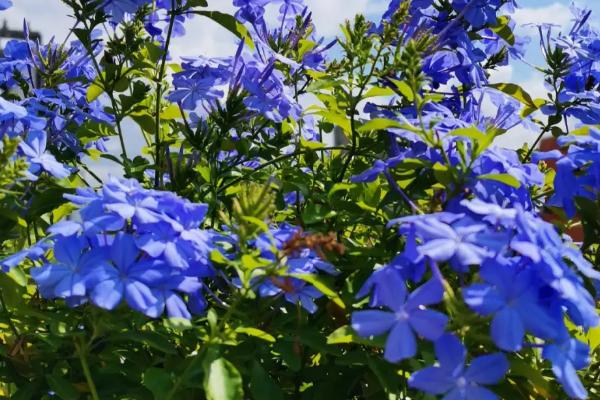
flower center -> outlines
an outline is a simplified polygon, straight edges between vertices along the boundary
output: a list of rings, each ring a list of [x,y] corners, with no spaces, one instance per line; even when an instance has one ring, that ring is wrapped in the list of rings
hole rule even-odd
[[[467,386],[467,382],[466,378],[461,376],[457,379],[456,384],[458,388],[463,388]]]
[[[403,309],[396,313],[396,316],[397,320],[401,321],[405,321],[409,319],[409,314]]]

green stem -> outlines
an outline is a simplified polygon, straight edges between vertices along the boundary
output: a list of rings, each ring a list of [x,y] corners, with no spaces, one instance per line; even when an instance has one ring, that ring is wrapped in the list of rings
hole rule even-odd
[[[1,291],[0,292],[0,304],[6,316],[8,323],[9,326],[15,336],[15,337],[19,337],[20,335],[17,329],[12,320],[12,316],[6,305],[4,298]]]
[[[358,105],[361,101],[365,90],[371,79],[375,73],[379,59],[384,50],[384,46],[380,46],[374,60],[369,73],[361,84],[357,95],[351,102],[350,116],[351,120],[350,122],[351,134],[351,148],[348,154],[337,182],[342,182],[346,173],[357,150],[358,134],[356,128],[356,116]]]
[[[536,139],[528,151],[523,161],[525,163],[527,163],[530,159],[533,153],[536,149],[539,143],[543,137],[548,131],[549,133],[550,127],[548,126],[544,128],[540,134]]]
[[[75,340],[75,346],[77,350],[79,357],[81,366],[83,370],[84,375],[93,400],[100,400],[97,390],[90,371],[86,356],[87,348],[83,348],[82,344]]]
[[[161,119],[160,115],[161,109],[163,90],[163,81],[165,77],[166,63],[171,40],[174,27],[176,10],[176,4],[175,0],[171,0],[171,8],[170,17],[167,35],[158,75],[156,81],[157,85],[156,94],[156,104],[155,127],[155,180],[154,185],[157,190],[161,185],[162,172],[160,166],[161,142],[160,131]]]
[[[106,80],[103,75],[99,64],[94,54],[93,49],[86,45],[85,47],[88,54],[91,59],[99,80],[104,90],[107,94],[110,100],[113,111],[115,118],[115,122],[122,152],[122,156],[124,160],[124,165],[128,164],[126,161],[128,158],[125,144],[123,131],[121,125],[121,118],[118,111],[118,105],[113,92],[113,88],[108,88]],[[86,21],[82,21],[86,30],[91,33],[91,28]],[[126,170],[128,169],[126,166]]]
[[[259,171],[286,159],[293,158],[297,156],[315,150],[309,149],[303,149],[293,153],[285,155],[280,156],[257,167],[247,174],[239,178],[235,179],[227,184],[218,189],[218,193],[222,192],[228,188],[238,183],[247,179]],[[318,149],[322,151],[333,150],[349,150],[348,146],[331,146]]]

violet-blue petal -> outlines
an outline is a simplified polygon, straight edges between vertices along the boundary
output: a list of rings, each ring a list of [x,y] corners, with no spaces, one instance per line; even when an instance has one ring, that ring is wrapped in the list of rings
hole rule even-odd
[[[367,310],[365,311],[358,311],[353,313],[351,323],[352,327],[360,336],[365,337],[380,335],[390,330],[396,321],[396,317],[394,313],[377,310]]]

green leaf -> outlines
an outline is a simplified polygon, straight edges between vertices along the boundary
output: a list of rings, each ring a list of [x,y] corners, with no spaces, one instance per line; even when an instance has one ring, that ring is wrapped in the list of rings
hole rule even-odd
[[[522,117],[528,116],[540,108],[544,104],[546,100],[540,99],[533,100],[531,96],[520,86],[516,84],[508,83],[498,83],[496,84],[490,84],[489,86],[505,93],[520,101],[520,102],[526,106],[522,112]]]
[[[18,266],[9,270],[6,274],[9,277],[16,283],[20,286],[22,287],[26,287],[28,282],[28,279],[26,274],[20,266]]]
[[[315,141],[309,141],[301,137],[300,140],[300,147],[303,148],[312,150],[316,150],[321,149],[325,147],[325,144],[321,142]]]
[[[257,328],[247,327],[239,327],[234,330],[238,333],[240,333],[255,337],[256,337],[265,341],[273,343],[276,342],[276,338],[271,335]]]
[[[104,89],[102,85],[98,79],[95,80],[90,86],[87,91],[86,95],[86,99],[88,103],[90,103],[97,99],[104,91]]]
[[[205,368],[205,372],[204,389],[208,400],[243,400],[244,395],[243,391],[241,375],[235,366],[224,358],[217,358],[208,364]]]
[[[323,282],[322,277],[317,275],[307,274],[289,274],[289,276],[296,278],[313,285],[317,289],[322,293],[333,301],[337,305],[341,308],[345,310],[345,305],[337,293],[328,287],[330,286]]]
[[[399,387],[400,379],[398,379],[398,375],[393,367],[388,363],[384,360],[377,358],[371,357],[367,357],[367,360],[369,367],[376,377],[382,387],[386,393],[396,393],[399,391]]]
[[[347,116],[338,112],[331,111],[327,110],[321,110],[317,113],[321,116],[327,121],[343,129],[346,133],[350,133],[352,130],[350,121]]]
[[[118,341],[135,342],[144,344],[153,349],[158,350],[166,354],[176,355],[177,353],[176,347],[164,336],[154,332],[138,331],[136,332],[128,332],[118,333],[110,337],[111,341],[118,342]]]
[[[354,343],[377,347],[383,347],[385,343],[385,337],[376,337],[372,339],[364,338],[358,336],[351,326],[345,325],[332,332],[327,338],[327,344],[333,345]]]
[[[310,225],[313,224],[318,223],[326,219],[336,215],[336,212],[331,210],[324,206],[319,204],[308,204],[302,214],[302,218],[305,223]]]
[[[207,1],[205,0],[187,0],[186,5],[189,7],[207,7],[208,5]]]
[[[327,344],[345,344],[354,343],[356,335],[353,329],[349,325],[345,325],[337,329],[327,337]]]
[[[183,331],[188,330],[193,328],[193,325],[191,321],[185,318],[177,317],[170,317],[172,318],[163,319],[163,323],[165,327],[178,331]]]
[[[372,87],[365,93],[363,97],[365,98],[378,97],[382,97],[393,96],[395,93],[393,89],[388,87]]]
[[[481,154],[482,151],[486,149],[490,146],[497,135],[491,132],[487,134],[480,131],[475,125],[470,127],[457,129],[451,132],[451,135],[454,136],[470,138],[475,146],[477,146],[477,150],[476,155]]]
[[[511,362],[510,371],[510,375],[516,376],[523,377],[542,395],[546,398],[551,398],[547,396],[550,394],[550,384],[540,372],[539,370],[535,368],[529,363],[523,360],[517,359],[512,359]]]
[[[515,177],[509,174],[484,174],[486,175],[481,175],[476,178],[479,179],[484,179],[497,181],[507,185],[516,188],[520,188],[521,184]]]
[[[342,192],[346,192],[358,186],[356,185],[358,184],[350,183],[337,183],[329,190],[328,197],[328,198],[331,203],[333,196],[337,193]]]
[[[509,44],[509,45],[514,46],[515,42],[515,37],[514,33],[510,27],[509,24],[511,20],[508,16],[500,16],[497,21],[497,25],[491,28],[495,33]]]
[[[252,367],[250,375],[250,382],[249,386],[253,399],[258,400],[284,400],[284,395],[282,390],[278,387],[258,361],[254,361]]]
[[[241,218],[245,221],[250,223],[250,224],[254,225],[259,228],[262,232],[265,232],[269,231],[269,226],[263,221],[255,217],[249,216],[242,216]]]
[[[171,120],[180,119],[182,118],[182,114],[180,108],[175,104],[171,104],[171,105],[161,112],[160,117],[161,119],[166,120]]]
[[[548,100],[541,98],[537,98],[533,100],[533,104],[529,105],[525,105],[527,106],[521,111],[521,117],[524,118],[530,115],[539,109],[548,102],[546,101]]]
[[[482,132],[475,126],[473,126],[466,128],[460,128],[455,130],[451,132],[452,137],[453,136],[465,137],[473,139],[475,141],[484,141],[488,140],[488,135]]]
[[[413,102],[414,100],[414,94],[412,89],[410,86],[407,82],[394,79],[390,79],[390,80],[395,86],[398,92],[408,100],[408,101]]]
[[[76,400],[80,398],[80,394],[77,390],[74,385],[62,377],[57,375],[47,375],[46,379],[51,390],[55,392],[58,397],[64,400]]]
[[[376,118],[367,122],[357,129],[360,132],[368,132],[372,131],[385,130],[389,128],[401,128],[405,126],[405,125],[397,121],[389,119],[383,118]]]
[[[161,400],[165,398],[169,392],[172,386],[172,381],[170,373],[162,369],[154,368],[148,368],[143,374],[142,381],[142,385],[148,389],[152,392],[155,400]]]
[[[434,175],[438,182],[445,186],[447,186],[451,184],[453,180],[453,176],[452,173],[447,166],[440,163],[433,164],[433,169]]]
[[[600,327],[596,327],[594,328],[590,328],[590,329],[587,333],[583,339],[585,342],[589,344],[591,350],[593,351],[600,346]]]

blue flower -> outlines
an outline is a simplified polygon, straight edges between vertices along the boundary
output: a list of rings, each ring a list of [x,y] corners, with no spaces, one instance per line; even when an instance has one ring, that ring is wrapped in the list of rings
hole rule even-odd
[[[3,10],[5,10],[13,6],[12,1],[13,0],[0,0],[0,11]]]
[[[0,121],[4,121],[9,120],[26,118],[28,115],[27,109],[23,107],[12,102],[8,101],[1,97],[0,98]]]
[[[22,153],[26,156],[30,166],[29,171],[31,175],[31,179],[36,179],[36,177],[42,170],[57,178],[65,178],[72,174],[70,170],[62,164],[57,161],[54,156],[46,152],[46,133],[39,131],[30,132],[25,141],[20,143],[19,147]]]
[[[258,289],[259,293],[261,297],[271,297],[283,294],[285,300],[292,304],[299,304],[310,313],[315,313],[318,308],[314,300],[322,297],[324,295],[320,291],[313,286],[308,284],[302,280],[290,277],[271,277],[271,278],[262,283]]]
[[[576,212],[575,198],[579,197],[596,200],[600,194],[600,148],[600,131],[592,127],[588,136],[571,136],[561,137],[557,143],[562,146],[568,146],[568,151],[566,155],[557,150],[544,153],[534,153],[534,161],[549,160],[556,160],[556,173],[554,181],[554,193],[548,201],[549,205],[563,208],[569,217],[575,216]]]
[[[438,262],[450,261],[451,266],[459,271],[467,271],[471,265],[479,265],[485,258],[491,254],[491,250],[486,245],[490,243],[480,239],[487,227],[486,225],[463,217],[465,215],[440,214],[421,217],[410,217],[392,221],[389,225],[398,223],[414,226],[417,235],[424,241],[417,249],[420,254]]]
[[[43,258],[47,251],[51,245],[48,240],[41,240],[34,245],[30,247],[17,252],[5,258],[0,260],[0,264],[1,270],[5,272],[9,272],[13,268],[19,265],[26,259],[33,261],[37,261]]]
[[[497,10],[502,4],[500,0],[455,0],[451,3],[454,9],[464,14],[464,18],[475,28],[479,28],[487,24],[492,24],[496,22],[497,15]]]
[[[444,399],[451,400],[494,400],[499,398],[484,386],[499,383],[505,375],[509,368],[509,364],[504,355],[499,353],[474,358],[469,366],[465,368],[466,349],[456,336],[445,334],[435,344],[435,352],[440,366],[428,367],[413,373],[409,379],[409,386],[433,395],[445,395]]]
[[[537,278],[533,269],[524,267],[514,260],[498,260],[498,262],[488,262],[483,265],[480,271],[480,276],[488,283],[482,284],[474,284],[462,290],[466,304],[472,309],[482,315],[494,315],[491,325],[491,337],[499,348],[508,351],[517,351],[521,349],[526,329],[542,338],[554,338],[560,335],[565,329],[560,311],[551,313],[541,304],[540,299],[541,282]]]
[[[206,306],[201,290],[205,287],[202,280],[214,277],[210,255],[225,238],[215,233],[200,228],[208,207],[203,204],[194,204],[171,193],[143,189],[137,181],[111,178],[98,193],[90,189],[78,189],[75,194],[64,196],[79,208],[76,219],[59,221],[48,229],[50,236],[44,241],[1,262],[4,269],[14,267],[27,258],[33,261],[41,259],[53,241],[56,263],[46,263],[43,267],[33,269],[32,274],[39,286],[42,296],[49,298],[64,298],[70,306],[76,306],[89,300],[99,307],[112,310],[124,300],[131,308],[151,317],[158,317],[165,312],[172,317],[191,318],[191,313],[202,313]],[[303,263],[314,269],[323,268],[316,260],[308,260]]]
[[[248,22],[252,24],[255,24],[261,21],[265,12],[264,6],[272,0],[234,0],[233,5],[240,8],[235,15],[237,19],[241,22]]]
[[[105,200],[104,208],[117,214],[125,219],[133,219],[135,223],[151,223],[158,222],[160,213],[159,204],[157,199],[147,193],[142,192],[139,183],[133,180],[125,181],[111,180],[103,187],[103,193]]]
[[[108,310],[114,309],[124,298],[130,307],[145,314],[150,317],[158,317],[161,311],[157,304],[159,300],[152,291],[149,285],[163,278],[165,271],[159,269],[148,263],[139,262],[140,253],[133,238],[129,234],[120,233],[115,237],[110,249],[110,259],[113,265],[105,265],[99,268],[95,268],[89,277],[91,290],[90,297],[95,305]]]
[[[58,263],[47,263],[40,267],[32,268],[31,273],[32,277],[38,286],[42,296],[46,298],[64,298],[72,301],[77,302],[84,298],[87,293],[88,272],[93,269],[107,267],[106,254],[103,250],[90,251],[85,239],[74,237],[59,237],[54,244],[54,257]]]
[[[417,346],[414,332],[429,340],[437,340],[444,332],[448,319],[443,313],[424,308],[424,306],[436,304],[442,301],[444,292],[442,283],[436,279],[432,279],[414,291],[406,298],[406,293],[400,286],[396,296],[387,295],[395,288],[390,286],[387,293],[383,295],[381,299],[392,311],[372,310],[353,312],[352,317],[352,327],[360,336],[367,337],[389,333],[386,343],[384,357],[391,362],[395,362],[412,357],[416,354]],[[390,284],[396,283],[391,280]]]
[[[576,371],[587,367],[590,362],[589,346],[575,339],[567,338],[563,338],[562,340],[545,346],[541,355],[552,363],[552,370],[558,380],[569,397],[576,399],[583,399],[587,398],[587,392],[580,380]]]
[[[317,311],[317,306],[314,301],[324,295],[318,289],[302,280],[291,276],[282,276],[275,274],[252,279],[250,284],[256,287],[261,297],[270,297],[283,295],[286,300],[293,304],[299,304],[309,312],[313,313]],[[324,261],[313,249],[301,247],[293,250],[287,250],[279,269],[284,271],[288,275],[294,274],[313,275],[322,272],[332,275],[339,274],[330,263]],[[298,227],[283,223],[280,227],[274,227],[267,233],[261,235],[249,244],[260,251],[260,257],[275,263],[280,263],[281,257],[280,252],[284,251],[286,245],[295,238],[300,240],[305,236]],[[236,285],[240,280],[236,279]]]
[[[106,14],[109,16],[114,23],[118,23],[122,21],[127,14],[132,14],[136,12],[142,5],[151,3],[151,0],[105,0],[101,6]]]

